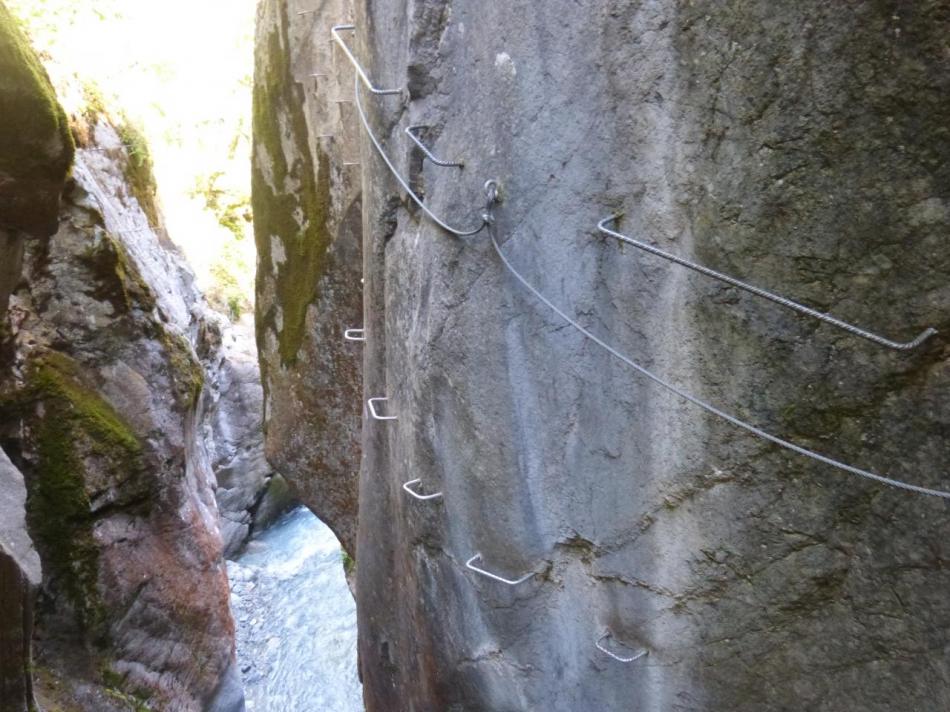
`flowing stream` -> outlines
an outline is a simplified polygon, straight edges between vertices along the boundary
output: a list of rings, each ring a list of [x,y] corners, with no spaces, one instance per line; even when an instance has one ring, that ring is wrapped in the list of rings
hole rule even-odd
[[[288,513],[269,528],[253,537],[243,554],[228,563],[232,607],[237,627],[237,655],[245,685],[248,712],[363,712],[361,687],[356,674],[356,618],[354,601],[345,581],[340,545],[328,527],[302,506]]]

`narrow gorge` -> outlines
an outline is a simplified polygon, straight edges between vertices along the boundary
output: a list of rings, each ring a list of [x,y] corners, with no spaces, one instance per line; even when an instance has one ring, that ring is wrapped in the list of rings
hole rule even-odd
[[[233,141],[253,148],[248,174],[256,263],[253,306],[214,297],[182,246],[209,238],[166,219],[146,142],[117,109],[58,73],[0,2],[0,712],[201,712],[633,712],[939,712],[950,709],[950,399],[950,5],[945,0],[840,2],[548,0],[256,0],[252,78],[242,79],[250,121]],[[210,209],[228,201],[212,178],[200,192]]]
[[[664,389],[577,330],[523,285],[512,270],[578,326],[682,391],[800,447],[926,488],[946,490],[950,416],[947,329],[950,325],[948,29],[947,3],[589,2],[494,2],[378,0],[354,3],[263,0],[258,31],[255,212],[258,244],[258,342],[265,367],[267,450],[273,458],[306,461],[296,487],[313,493],[355,559],[360,666],[368,710],[940,710],[949,707],[946,499],[891,488],[777,446]],[[772,291],[899,342],[938,330],[914,349],[896,350],[792,311],[618,240],[597,224],[620,213],[603,227]],[[499,182],[490,225],[471,237],[450,233],[431,217],[462,233],[482,226],[487,180]],[[353,440],[363,408],[359,484]],[[365,329],[365,342],[345,341],[349,328]],[[406,133],[415,128],[428,154]]]

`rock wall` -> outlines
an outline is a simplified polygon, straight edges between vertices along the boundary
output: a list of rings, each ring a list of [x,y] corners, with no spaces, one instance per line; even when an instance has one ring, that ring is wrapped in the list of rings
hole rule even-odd
[[[0,4],[0,112],[5,118],[0,124],[0,382],[5,377],[11,350],[7,309],[9,298],[20,282],[25,242],[43,240],[56,230],[59,201],[75,150],[66,119],[47,76],[21,30],[4,5]],[[35,598],[42,576],[41,564],[26,525],[27,492],[23,476],[0,448],[0,610],[4,611],[0,627],[0,708],[20,712],[34,707],[32,638]]]
[[[361,666],[367,710],[844,710],[941,709],[950,705],[948,535],[947,501],[883,486],[777,448],[666,392],[584,337],[518,284],[484,233],[463,240],[438,229],[407,198],[362,136],[364,301],[363,398],[383,397],[392,421],[363,420],[356,577]],[[485,179],[499,179],[503,191],[492,231],[513,266],[562,311],[637,362],[698,397],[810,449],[924,486],[948,489],[950,351],[942,334],[909,352],[891,351],[598,234],[597,221],[620,212],[622,232],[903,341],[932,326],[945,335],[950,327],[950,135],[949,8],[936,0],[915,3],[621,2],[482,2],[374,0],[357,3],[351,46],[376,86],[406,88],[400,96],[363,96],[373,129],[436,214],[461,228],[479,225]],[[263,26],[286,29],[261,36],[259,66],[320,51],[341,14],[274,0],[264,3]],[[307,86],[308,62],[299,62],[266,83],[293,87],[288,99],[306,119],[310,156],[333,107]],[[282,400],[287,422],[334,420],[350,380],[330,398]],[[287,296],[267,287],[258,293],[265,362],[280,351],[261,316],[279,313]],[[408,124],[427,124],[427,144],[442,159],[465,161],[464,169],[434,166],[402,133]],[[262,285],[301,262],[288,251],[261,251]],[[280,113],[256,123],[259,146],[278,128],[285,146],[304,141]],[[334,381],[336,362],[327,355],[295,366],[302,379]],[[328,294],[312,317],[349,324],[351,303]],[[464,567],[476,552],[483,568],[507,578],[535,574],[513,588]],[[353,70],[340,54],[330,75],[349,99]],[[417,502],[400,488],[410,478],[443,498]],[[324,219],[295,192],[301,225]],[[306,446],[270,440],[268,454],[288,457]],[[325,447],[329,430],[309,430],[310,448]],[[280,200],[257,187],[255,200],[278,207]],[[327,157],[337,171],[354,145]],[[646,656],[625,664],[597,649],[597,642],[621,657]],[[284,175],[287,192],[305,185]]]
[[[108,698],[99,701],[99,685],[165,709],[201,710],[211,701],[223,680],[239,687],[233,657],[233,629],[213,491],[214,479],[196,422],[204,375],[186,334],[176,328],[172,294],[153,287],[110,218],[110,210],[131,213],[139,225],[148,224],[134,196],[103,190],[110,177],[93,163],[125,165],[121,147],[105,145],[107,153],[79,157],[61,209],[59,231],[47,241],[26,243],[23,283],[10,300],[14,346],[13,374],[3,385],[3,443],[24,472],[29,492],[28,521],[45,567],[38,621],[38,673],[43,679],[63,677],[69,692],[53,684],[40,689],[40,703],[109,709]],[[99,199],[104,195],[113,196],[106,209]]]
[[[25,518],[26,490],[22,474],[16,469],[4,453],[0,450],[0,600],[4,614],[0,624],[0,697],[7,710],[25,710],[35,703],[32,678],[32,656],[33,610],[36,591],[41,582],[41,567],[39,558],[27,531]]]
[[[209,313],[204,316],[197,351],[206,371],[206,384],[200,408],[203,433],[216,483],[216,498],[221,532],[227,557],[240,551],[254,530],[266,527],[294,503],[285,479],[271,468],[264,455],[263,422],[263,393],[251,320],[245,317],[235,324]]]
[[[0,107],[5,118],[0,131],[0,294],[3,310],[0,356],[0,475],[3,493],[0,532],[0,595],[5,618],[0,635],[0,709],[21,712],[36,703],[43,709],[111,711],[137,708],[226,711],[243,709],[215,496],[213,461],[226,449],[214,430],[244,431],[246,452],[262,449],[258,420],[216,400],[234,361],[221,341],[233,338],[207,310],[189,269],[158,231],[160,221],[147,162],[127,150],[128,134],[92,111],[71,120],[82,145],[68,178],[74,143],[48,78],[6,10],[0,5]],[[258,476],[257,500],[271,470]],[[33,598],[40,586],[34,633]],[[201,345],[204,364],[196,355],[194,345]]]
[[[351,555],[355,553],[360,420],[360,344],[343,339],[345,329],[362,327],[360,167],[348,164],[358,161],[357,127],[347,83],[338,72],[345,60],[328,44],[328,19],[349,16],[348,1],[328,0],[316,11],[300,2],[289,5],[283,0],[263,0],[258,9],[254,107],[253,207],[258,258],[257,283],[257,339],[265,398],[265,451],[270,464],[288,480],[294,494],[328,524]]]

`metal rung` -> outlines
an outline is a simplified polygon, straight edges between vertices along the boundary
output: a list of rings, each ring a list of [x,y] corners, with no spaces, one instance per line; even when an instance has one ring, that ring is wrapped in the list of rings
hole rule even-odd
[[[331,34],[334,41],[339,45],[353,65],[359,77],[371,93],[378,95],[394,95],[402,93],[402,89],[379,89],[372,84],[365,72],[338,33],[342,31],[355,31],[355,25],[349,24],[342,24],[331,27]]]
[[[325,73],[311,73],[309,76],[313,78],[325,78],[329,76]]]
[[[905,342],[896,342],[865,330],[776,294],[659,249],[649,244],[607,228],[606,223],[617,221],[623,215],[614,215],[601,220],[597,226],[599,231],[654,255],[661,257],[682,266],[741,289],[790,309],[833,325],[857,336],[894,350],[909,350],[915,348],[937,333],[935,329],[928,327],[913,340]]]
[[[533,571],[519,578],[513,580],[502,577],[487,571],[472,564],[477,560],[482,560],[482,555],[477,553],[466,562],[465,566],[469,569],[493,580],[512,586],[520,584],[526,581],[535,575]]]
[[[454,167],[463,168],[465,163],[459,162],[444,161],[438,158],[424,145],[420,138],[415,135],[413,131],[421,129],[430,128],[425,125],[410,125],[405,130],[406,135],[418,146],[429,160],[436,165],[444,167]]]
[[[361,328],[353,328],[344,330],[344,340],[353,341],[361,342],[366,340],[365,329]]]
[[[344,167],[345,166],[358,166],[362,164],[359,162],[343,162]]]
[[[375,409],[374,403],[388,401],[388,397],[377,397],[368,399],[367,403],[371,417],[376,420],[397,420],[398,416],[380,416]]]
[[[608,630],[595,642],[596,647],[601,651],[610,657],[620,662],[625,663],[633,662],[648,655],[649,651],[644,649],[629,657],[622,656],[614,653],[609,650],[601,644],[603,640],[609,637],[613,638],[611,634]]]
[[[416,499],[423,501],[430,500],[443,497],[443,493],[439,492],[428,495],[421,495],[411,489],[411,486],[421,482],[421,479],[417,478],[409,481],[403,484],[402,487],[406,492]]]
[[[413,190],[409,183],[398,171],[384,149],[380,141],[374,133],[362,105],[359,90],[360,81],[357,76],[354,80],[354,94],[357,111],[362,124],[377,153],[386,165],[393,176],[410,198],[432,221],[443,229],[457,236],[463,237],[475,235],[483,230],[489,223],[489,216],[492,205],[498,201],[498,183],[494,180],[489,180],[485,182],[486,201],[486,209],[482,216],[481,224],[474,228],[463,230],[452,227],[436,215]]]

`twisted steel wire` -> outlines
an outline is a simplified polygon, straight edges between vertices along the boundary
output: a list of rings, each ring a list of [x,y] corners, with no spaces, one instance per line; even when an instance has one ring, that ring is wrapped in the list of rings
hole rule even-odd
[[[411,125],[406,127],[405,132],[409,137],[420,149],[429,160],[434,164],[443,167],[454,167],[463,168],[464,164],[461,162],[445,161],[438,158],[427,148],[420,138],[413,133],[415,130],[428,128],[426,125]]]
[[[585,337],[662,388],[743,430],[780,447],[832,467],[882,484],[912,492],[950,500],[950,492],[915,485],[865,470],[816,452],[774,435],[756,426],[746,422],[692,395],[640,365],[595,335],[565,313],[526,280],[510,262],[498,244],[493,227],[490,223],[487,230],[493,246],[504,265],[517,281],[537,299]]]
[[[905,342],[894,341],[868,331],[834,317],[758,287],[741,281],[730,276],[662,250],[647,243],[622,234],[606,227],[606,223],[613,222],[619,219],[622,215],[614,215],[600,221],[597,226],[598,230],[623,242],[697,272],[726,283],[787,308],[828,323],[859,337],[889,348],[902,351],[914,349],[939,332],[929,327],[920,333],[915,339]]]

